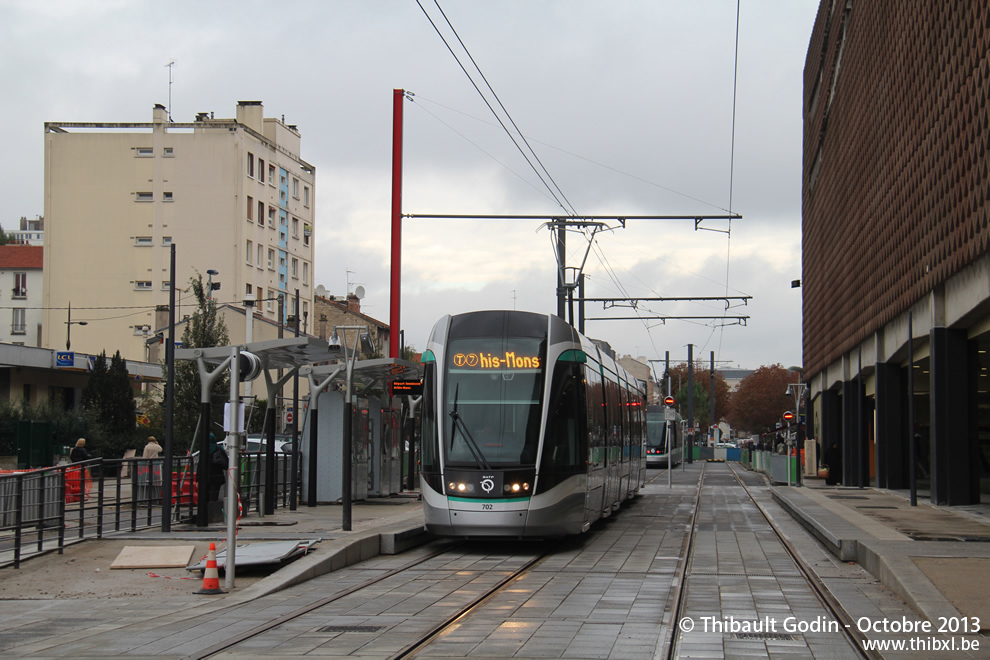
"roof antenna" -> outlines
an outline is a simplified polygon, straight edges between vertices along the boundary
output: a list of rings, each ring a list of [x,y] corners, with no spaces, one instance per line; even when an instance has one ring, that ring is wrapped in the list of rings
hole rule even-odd
[[[167,112],[168,122],[171,123],[172,121],[171,111],[172,99],[173,70],[175,64],[174,60],[168,63],[165,67],[169,69],[168,105]]]

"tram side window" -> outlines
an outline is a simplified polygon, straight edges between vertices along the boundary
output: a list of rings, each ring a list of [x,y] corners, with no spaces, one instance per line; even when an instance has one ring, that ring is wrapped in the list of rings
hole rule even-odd
[[[609,447],[621,447],[621,420],[618,383],[610,378],[608,378],[605,385],[606,405],[606,417],[607,423],[606,434],[606,442]]]
[[[436,364],[432,362],[424,363],[424,380],[422,414],[421,447],[421,469],[423,473],[438,473],[440,469],[438,456],[436,408],[435,395],[434,391],[436,386]]]
[[[620,399],[621,421],[620,440],[622,447],[622,456],[623,460],[628,460],[630,456],[631,435],[630,416],[631,413],[630,406],[631,401],[629,392],[624,383],[619,386]]]
[[[586,408],[581,385],[581,368],[579,364],[562,362],[557,364],[553,375],[546,437],[543,450],[541,470],[555,472],[565,471],[570,472],[583,470],[587,447],[587,430],[583,419]]]
[[[597,365],[586,365],[584,370],[586,383],[585,388],[586,392],[589,445],[598,448],[603,447],[605,434],[604,427],[604,402],[602,392],[602,380]]]

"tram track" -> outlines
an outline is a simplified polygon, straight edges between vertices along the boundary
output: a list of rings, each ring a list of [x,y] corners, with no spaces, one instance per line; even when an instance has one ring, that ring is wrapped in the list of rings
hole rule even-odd
[[[263,624],[190,655],[186,656],[183,660],[201,660],[230,649],[246,641],[259,636],[289,622],[374,585],[418,566],[424,563],[449,552],[461,545],[461,542],[454,542],[407,563],[324,598],[281,615]]]
[[[398,660],[417,657],[419,653],[426,651],[433,642],[470,615],[479,611],[491,600],[510,584],[520,578],[531,569],[552,554],[554,550],[559,544],[555,544],[553,548],[548,549],[527,562],[501,580],[487,591],[461,608],[418,640],[412,643],[395,655],[391,656],[390,660]]]
[[[845,610],[811,566],[801,555],[774,522],[764,507],[760,504],[735,470],[730,464],[729,469],[733,476],[744,490],[796,566],[823,606],[841,624],[841,630],[860,657],[872,660],[879,660],[882,656],[874,651],[867,651],[864,642],[868,639],[855,624],[852,616]]]
[[[283,614],[269,621],[185,657],[185,660],[199,660],[215,656],[230,651],[236,652],[237,647],[253,639],[258,638],[306,615],[318,614],[321,609],[350,596],[358,595],[384,581],[402,574],[463,546],[466,542],[458,541],[448,544],[444,547],[333,594]],[[491,586],[424,632],[417,634],[415,640],[401,647],[398,651],[383,653],[381,657],[398,659],[416,657],[428,649],[432,643],[472,614],[478,612],[492,599],[542,561],[553,554],[560,543],[555,543],[538,552],[508,573]]]
[[[867,638],[854,624],[853,618],[845,610],[817,574],[797,551],[736,471],[731,465],[726,464],[735,481],[739,484],[787,555],[793,562],[802,578],[824,609],[840,624],[840,628],[851,648],[859,657],[875,660],[883,657],[874,651],[866,651],[864,642]],[[683,609],[694,549],[694,539],[702,498],[705,475],[704,464],[698,484],[698,492],[690,523],[691,527],[685,539],[685,551],[677,571],[677,582],[670,611],[668,634],[664,640],[663,652],[657,656],[671,660],[679,656],[679,641],[682,637],[679,623],[684,615]]]

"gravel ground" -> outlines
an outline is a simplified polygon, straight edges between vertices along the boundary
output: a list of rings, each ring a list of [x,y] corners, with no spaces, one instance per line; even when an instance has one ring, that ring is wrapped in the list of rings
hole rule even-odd
[[[23,561],[19,569],[8,567],[0,570],[0,599],[11,600],[19,599],[128,598],[140,597],[173,598],[188,594],[193,598],[202,598],[192,594],[202,586],[202,575],[198,572],[190,572],[182,568],[109,569],[111,565],[125,546],[195,545],[191,563],[199,561],[208,551],[209,543],[187,541],[169,541],[111,540],[89,540],[66,547],[62,556],[54,552]],[[237,572],[235,583],[238,589],[248,586],[264,577],[268,572]],[[224,587],[224,574],[220,573],[220,586]]]

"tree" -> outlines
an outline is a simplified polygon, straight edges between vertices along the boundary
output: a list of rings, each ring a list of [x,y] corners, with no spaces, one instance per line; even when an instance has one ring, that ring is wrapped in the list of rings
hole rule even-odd
[[[173,426],[173,447],[177,454],[193,446],[195,434],[200,415],[201,386],[197,363],[192,360],[175,360],[175,396]],[[190,288],[197,302],[197,310],[188,320],[183,331],[182,340],[184,348],[203,348],[229,345],[228,331],[222,318],[218,317],[215,300],[207,296],[206,288],[201,274],[197,273],[190,281]],[[210,431],[216,429],[219,423],[222,427],[223,405],[229,398],[229,375],[223,374],[214,383],[210,392],[211,406]]]
[[[710,403],[707,391],[702,386],[696,379],[693,385],[693,399],[691,407],[694,415],[694,420],[688,420],[689,426],[694,428],[696,420],[698,423],[696,428],[706,428],[710,417]],[[683,385],[677,392],[674,398],[678,409],[684,419],[687,419],[689,410],[688,399],[689,389],[686,380]]]
[[[91,429],[90,434],[93,446],[99,448],[104,458],[120,458],[125,450],[132,447],[136,432],[136,406],[133,390],[126,366],[126,362],[117,351],[111,359],[108,366],[105,351],[95,358],[94,367],[83,393],[82,400],[85,415]]]
[[[710,418],[710,409],[708,405],[710,381],[710,370],[701,363],[696,361],[693,376],[696,387],[700,385],[701,390],[704,394],[705,404],[703,415],[698,409],[699,401],[697,394],[695,397],[694,408],[696,420],[704,427],[708,426]],[[730,396],[729,388],[723,375],[716,368],[715,375],[715,401],[716,423],[725,418],[728,411]],[[687,418],[687,404],[686,389],[682,405],[678,397],[682,388],[686,388],[688,382],[687,363],[681,363],[670,368],[671,384],[682,416]]]
[[[793,398],[785,394],[788,385],[799,381],[801,372],[789,370],[778,364],[761,367],[741,381],[738,388],[731,398],[727,419],[733,427],[753,433],[764,433],[775,429],[784,412],[793,406]]]

